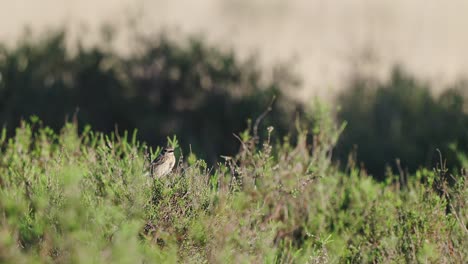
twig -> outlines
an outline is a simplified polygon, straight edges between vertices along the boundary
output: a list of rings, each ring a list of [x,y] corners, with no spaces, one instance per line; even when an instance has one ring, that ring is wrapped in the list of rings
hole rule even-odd
[[[466,234],[468,234],[468,230],[465,224],[462,219],[459,218],[457,212],[449,200],[449,205],[451,208],[455,217],[457,220],[457,221],[462,229],[463,230],[464,230]]]
[[[122,143],[121,140],[118,130],[118,125],[116,122],[114,125],[114,132],[118,143],[120,144]]]
[[[249,149],[247,148],[245,144],[239,136],[234,133],[233,132],[233,136],[237,139],[238,139],[241,144],[243,148],[243,149],[250,153]]]
[[[254,138],[255,140],[258,139],[258,127],[263,118],[271,111],[272,111],[272,106],[276,98],[274,95],[267,109],[256,119],[253,129]]]

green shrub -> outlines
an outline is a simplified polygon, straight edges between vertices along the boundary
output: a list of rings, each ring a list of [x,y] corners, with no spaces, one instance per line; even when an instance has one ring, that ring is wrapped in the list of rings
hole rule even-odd
[[[402,69],[397,67],[393,71],[389,80],[385,82],[377,82],[367,78],[358,78],[343,91],[337,100],[342,109],[338,114],[339,120],[346,120],[349,124],[338,144],[337,154],[342,161],[346,159],[350,152],[355,152],[357,158],[376,179],[384,180],[386,168],[390,167],[394,171],[408,170],[412,173],[421,168],[429,168],[434,166],[439,159],[437,149],[441,151],[453,167],[462,165],[457,161],[456,152],[453,148],[466,152],[468,151],[468,103],[466,95],[466,81],[445,89],[439,96],[432,94],[429,84],[416,79]]]
[[[330,121],[326,108],[320,107],[310,113],[315,119],[315,126],[310,133],[300,126],[297,143],[275,140],[275,129],[269,128],[261,141],[253,128],[242,133],[241,150],[234,156],[226,157],[212,169],[193,153],[188,154],[190,163],[180,160],[173,174],[160,180],[153,180],[146,175],[150,156],[155,154],[151,148],[125,133],[101,134],[87,128],[80,134],[75,123],[67,123],[57,135],[36,119],[17,128],[14,137],[1,139],[0,147],[0,263],[36,263],[43,262],[66,263],[186,263],[322,263],[326,262],[375,263],[427,262],[446,263],[462,263],[468,258],[466,201],[468,197],[466,174],[454,175],[455,184],[447,185],[448,172],[441,164],[434,171],[420,170],[402,185],[397,175],[390,175],[387,182],[377,182],[351,163],[343,173],[331,161],[331,152],[343,128]],[[306,143],[309,137],[313,138],[313,144]]]

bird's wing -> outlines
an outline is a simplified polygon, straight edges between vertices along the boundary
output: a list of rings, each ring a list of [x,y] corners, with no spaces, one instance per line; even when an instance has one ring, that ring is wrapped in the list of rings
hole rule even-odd
[[[152,166],[158,165],[162,163],[163,159],[163,155],[158,155],[151,163]]]

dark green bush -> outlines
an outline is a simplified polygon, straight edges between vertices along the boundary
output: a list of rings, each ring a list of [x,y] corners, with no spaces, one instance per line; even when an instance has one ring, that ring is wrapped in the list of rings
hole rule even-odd
[[[11,134],[21,118],[37,115],[56,131],[62,127],[66,119],[76,114],[79,124],[89,124],[96,130],[106,132],[114,131],[117,123],[120,130],[138,128],[139,137],[152,145],[162,144],[166,137],[177,133],[183,145],[191,145],[193,150],[202,150],[203,156],[214,163],[221,154],[236,153],[238,144],[231,133],[243,131],[247,126],[246,120],[252,116],[257,116],[267,108],[274,96],[276,100],[272,114],[265,119],[266,124],[274,124],[282,134],[286,134],[292,126],[290,120],[294,118],[294,109],[299,106],[284,95],[283,90],[294,87],[297,81],[283,67],[269,80],[263,76],[254,58],[241,62],[232,51],[224,51],[207,45],[200,39],[194,38],[183,41],[174,41],[162,34],[152,37],[137,38],[129,56],[120,55],[107,47],[84,48],[78,43],[74,51],[66,43],[65,33],[48,34],[41,39],[25,38],[12,50],[0,45],[0,124],[7,125]]]
[[[211,164],[215,164],[220,155],[237,153],[239,142],[232,136],[248,127],[247,118],[259,116],[270,104],[272,97],[276,98],[271,113],[262,121],[263,128],[273,124],[279,139],[292,133],[296,118],[300,119],[303,129],[312,129],[314,117],[306,114],[302,104],[288,98],[285,93],[295,87],[298,80],[284,67],[279,67],[272,78],[266,78],[253,58],[244,61],[238,60],[233,51],[225,51],[208,45],[198,38],[175,41],[162,34],[151,37],[136,37],[127,57],[114,52],[111,43],[86,49],[76,42],[74,48],[67,47],[65,33],[46,34],[42,39],[24,37],[13,49],[0,45],[0,124],[8,126],[8,136],[13,134],[21,119],[34,115],[39,117],[55,131],[60,130],[66,119],[76,115],[79,124],[90,124],[95,131],[113,132],[118,124],[119,131],[139,129],[138,137],[153,146],[162,145],[167,135],[177,134],[183,146],[190,146]],[[439,158],[436,149],[440,150],[453,166],[460,168],[455,150],[468,151],[468,121],[466,97],[466,83],[461,83],[437,96],[430,94],[428,85],[413,78],[400,69],[396,69],[388,82],[380,83],[364,78],[356,78],[337,100],[341,108],[338,117],[340,121],[348,121],[348,126],[338,144],[335,158],[345,165],[350,153],[355,153],[359,162],[378,179],[384,179],[387,165],[394,171],[415,171],[421,167],[431,168]]]
[[[338,115],[340,120],[346,120],[348,125],[338,145],[338,152],[341,160],[345,160],[349,153],[356,152],[358,160],[363,162],[366,169],[377,177],[383,179],[387,166],[391,167],[394,171],[407,169],[412,172],[421,167],[429,168],[434,166],[439,159],[438,149],[442,152],[443,156],[449,160],[450,164],[458,166],[456,152],[452,149],[455,144],[459,150],[468,151],[468,116],[467,111],[468,103],[462,92],[467,88],[463,82],[437,96],[431,94],[429,85],[416,80],[397,67],[388,82],[380,83],[364,78],[358,78],[338,97],[338,104],[342,107]],[[397,158],[401,161],[398,167]]]

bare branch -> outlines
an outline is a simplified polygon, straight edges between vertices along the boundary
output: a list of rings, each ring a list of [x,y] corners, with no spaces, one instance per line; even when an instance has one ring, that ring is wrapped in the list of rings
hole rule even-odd
[[[245,144],[239,136],[234,133],[233,132],[233,136],[241,143],[243,149],[247,151],[248,153],[249,151],[249,150]]]
[[[258,127],[263,118],[272,110],[272,106],[276,98],[274,95],[267,109],[256,119],[253,129],[254,139],[257,140],[258,138]]]

